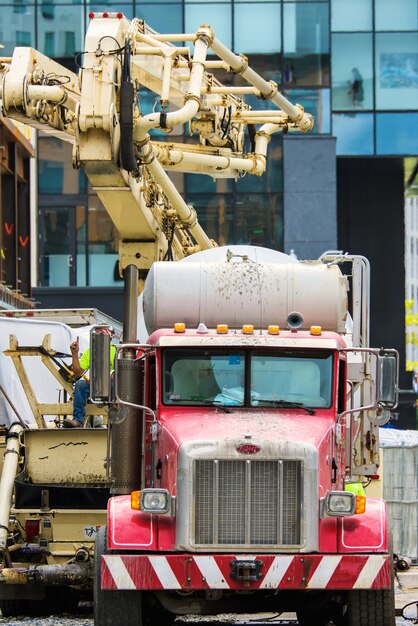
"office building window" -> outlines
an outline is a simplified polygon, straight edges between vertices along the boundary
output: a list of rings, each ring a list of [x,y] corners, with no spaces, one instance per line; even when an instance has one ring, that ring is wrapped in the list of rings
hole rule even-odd
[[[53,4],[52,4],[46,0],[42,0],[41,13],[43,18],[47,20],[50,19],[50,20],[54,18],[55,10],[55,8]]]
[[[70,56],[74,55],[76,46],[75,45],[75,33],[72,31],[65,31],[64,48],[64,56]]]
[[[53,57],[55,54],[55,33],[53,32],[46,32],[45,34],[45,38],[44,53],[48,56]]]
[[[414,131],[418,126],[418,113],[378,113],[376,116],[376,153],[382,155],[395,155],[399,154],[412,155],[418,154],[418,135]]]
[[[375,61],[376,73],[376,109],[384,110],[395,109],[418,109],[418,37],[416,33],[377,33],[376,38],[376,57]]]
[[[27,31],[23,31],[17,30],[16,33],[16,45],[19,46],[31,46],[32,36],[31,32]]]
[[[286,2],[283,7],[283,49],[285,72],[287,67],[290,75],[289,83],[296,86],[329,86],[330,78],[329,31],[329,7],[328,3],[300,2]]]
[[[291,102],[299,104],[303,106],[305,111],[313,115],[315,122],[314,128],[309,132],[312,134],[329,134],[331,126],[331,114],[330,89],[289,89],[283,93]]]
[[[375,0],[375,25],[376,31],[379,31],[418,30],[418,7],[417,0],[402,0],[394,5],[393,0]]]
[[[24,0],[13,0],[13,12],[16,14],[25,14],[26,10],[26,4]]]
[[[69,58],[73,59],[75,53],[81,51],[84,44],[82,44],[82,34],[84,30],[83,7],[79,5],[54,6],[54,13],[48,16],[44,15],[45,4],[38,8],[38,44],[40,51],[48,55],[48,53],[44,47],[51,42],[46,39],[45,33],[55,33],[55,50],[54,55],[58,58]]]
[[[281,22],[280,5],[276,4],[258,3],[255,9],[253,4],[239,4],[234,7],[234,47],[237,52],[250,53],[277,53],[281,51]]]
[[[185,29],[186,33],[195,32],[200,25],[208,22],[208,16],[210,16],[210,25],[214,30],[216,38],[230,48],[232,47],[232,8],[230,3],[226,4],[212,4],[206,3],[190,4],[186,3],[184,8],[185,14]]]
[[[74,169],[72,165],[72,154],[71,145],[58,139],[46,136],[40,133],[38,139],[38,190],[41,195],[56,194],[63,194],[67,195],[76,194],[84,194],[86,190],[86,178],[83,171]]]
[[[331,0],[331,31],[368,31],[372,30],[372,0]]]
[[[91,189],[88,198],[88,202],[87,223],[80,223],[77,229],[80,253],[83,251],[83,242],[87,240],[88,267],[87,265],[88,275],[86,278],[85,283],[89,285],[100,286],[108,286],[120,284],[120,278],[118,272],[118,250],[119,238],[118,233],[107,212],[99,199]],[[78,263],[80,267],[84,267],[83,263]],[[77,280],[81,281],[81,274]]]
[[[373,69],[372,34],[366,33],[351,34],[332,34],[332,102],[333,110],[368,109],[373,109]]]
[[[146,4],[141,2],[136,9],[136,15],[137,17],[146,21],[148,25],[158,32],[169,33],[183,32],[183,7],[181,3],[161,4]]]
[[[372,113],[362,113],[358,114],[350,113],[344,114],[334,114],[332,118],[333,127],[332,128],[333,133],[337,138],[337,156],[360,155],[372,155],[374,152],[374,121]]]

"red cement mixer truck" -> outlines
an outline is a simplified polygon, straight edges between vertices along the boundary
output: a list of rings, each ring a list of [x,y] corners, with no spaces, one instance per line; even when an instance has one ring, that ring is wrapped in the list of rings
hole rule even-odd
[[[120,450],[112,450],[112,465],[126,493],[109,499],[107,527],[101,527],[96,541],[95,624],[115,624],[122,606],[126,624],[169,624],[177,615],[295,610],[300,624],[314,626],[333,623],[348,626],[394,626],[392,557],[384,501],[366,495],[360,481],[378,475],[378,425],[385,423],[397,399],[397,355],[395,351],[368,347],[369,266],[364,257],[327,255],[319,261],[301,262],[278,252],[239,246],[202,252],[177,263],[154,263],[146,280],[143,298],[143,314],[149,337],[146,343],[135,345],[135,357],[130,361],[122,358],[131,345],[120,346],[117,373],[117,396],[120,403],[113,418]],[[137,370],[135,385],[124,385],[126,365]]]

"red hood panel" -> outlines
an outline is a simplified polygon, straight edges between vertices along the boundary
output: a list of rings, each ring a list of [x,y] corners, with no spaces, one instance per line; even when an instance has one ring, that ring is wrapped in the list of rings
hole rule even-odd
[[[164,427],[180,447],[184,442],[199,441],[223,441],[230,439],[256,444],[267,442],[271,443],[288,441],[304,443],[318,448],[334,422],[331,416],[325,414],[312,416],[307,413],[301,415],[295,411],[282,411],[278,412],[269,410],[243,411],[238,412],[234,410],[230,413],[225,413],[218,410],[214,411],[185,408],[181,412],[176,410],[162,413],[161,417]]]

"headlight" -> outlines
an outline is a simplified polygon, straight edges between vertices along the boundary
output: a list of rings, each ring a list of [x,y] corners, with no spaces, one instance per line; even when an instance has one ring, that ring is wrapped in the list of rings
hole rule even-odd
[[[352,515],[355,513],[356,503],[355,494],[350,492],[329,492],[325,499],[325,516],[330,516],[335,517]]]
[[[160,514],[164,514],[169,512],[171,499],[168,491],[164,489],[157,489],[149,488],[140,491],[140,510],[147,513]]]

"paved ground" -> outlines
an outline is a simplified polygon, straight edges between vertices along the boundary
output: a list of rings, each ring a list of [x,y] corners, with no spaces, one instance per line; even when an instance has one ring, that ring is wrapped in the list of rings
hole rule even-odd
[[[410,568],[407,572],[398,574],[395,588],[396,626],[410,626],[418,623],[418,613],[417,609],[418,599],[418,566]],[[52,616],[45,618],[31,618],[27,617],[17,618],[0,618],[0,625],[19,626],[93,626],[92,611],[92,604],[82,605],[78,615],[64,616]],[[273,620],[271,613],[266,621],[262,618],[268,615],[259,614],[250,616],[245,619],[237,619],[229,615],[223,616],[221,622],[218,616],[216,624],[248,626],[277,626],[284,623],[284,619],[289,619],[288,624],[298,625],[294,614],[282,615]],[[195,618],[179,624],[206,624],[210,626],[210,621],[206,618]],[[403,608],[410,604],[408,608]]]

